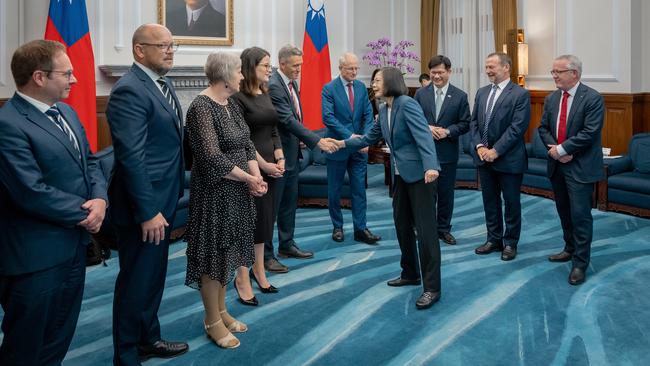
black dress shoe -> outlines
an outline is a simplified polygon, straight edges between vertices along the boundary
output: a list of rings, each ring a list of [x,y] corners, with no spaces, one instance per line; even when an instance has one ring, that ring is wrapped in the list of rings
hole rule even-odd
[[[173,342],[160,340],[151,345],[144,345],[138,346],[138,354],[141,361],[145,361],[151,358],[171,358],[186,353],[189,349],[188,343],[182,342]]]
[[[249,306],[258,306],[258,302],[257,298],[253,295],[253,297],[249,299],[243,299],[239,293],[239,291],[237,285],[236,279],[234,280],[233,281],[235,290],[236,290],[238,297],[238,301],[244,305]]]
[[[414,280],[409,279],[405,279],[401,277],[399,277],[392,280],[387,281],[387,285],[390,286],[394,287],[409,286],[416,286],[421,284],[421,280],[419,279],[412,279]]]
[[[342,242],[344,239],[344,233],[342,228],[334,228],[333,231],[332,235],[332,239],[337,242]]]
[[[574,285],[579,285],[585,282],[586,278],[586,275],[584,270],[580,268],[577,267],[573,267],[571,271],[568,280],[569,284]]]
[[[440,299],[440,292],[434,292],[426,291],[422,293],[422,294],[416,301],[416,308],[419,310],[425,309],[429,308]]]
[[[548,260],[552,262],[567,262],[571,260],[573,255],[565,251],[562,251],[562,252],[552,255],[548,257]]]
[[[476,254],[483,255],[491,253],[497,251],[502,251],[503,249],[503,245],[487,241],[486,243],[476,248],[475,251]]]
[[[254,280],[257,284],[259,288],[262,293],[277,293],[279,290],[275,287],[269,283],[269,287],[263,288],[260,284],[251,268],[249,272],[249,274],[250,278]]]
[[[517,254],[517,248],[512,246],[507,245],[504,248],[501,255],[501,260],[506,261],[514,260]]]
[[[292,244],[290,248],[285,250],[286,249],[279,249],[278,252],[278,256],[282,258],[289,258],[306,259],[313,258],[314,254],[310,251],[304,251],[298,248],[296,244]]]
[[[444,233],[439,233],[439,238],[446,243],[450,245],[454,245],[458,243],[457,242],[455,238],[451,233],[447,232],[442,232]]]
[[[275,258],[273,258],[265,260],[264,265],[266,271],[276,273],[285,273],[289,271],[289,268],[281,263]]]
[[[365,228],[367,229],[355,231],[354,234],[354,240],[356,241],[363,242],[367,244],[376,244],[377,241],[381,240],[381,237],[375,235],[371,233],[369,229]]]

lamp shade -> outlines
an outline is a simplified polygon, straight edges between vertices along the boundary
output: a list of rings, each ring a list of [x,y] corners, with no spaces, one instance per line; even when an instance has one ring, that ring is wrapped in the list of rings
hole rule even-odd
[[[525,43],[518,43],[517,46],[518,49],[517,52],[518,75],[528,75],[528,45]]]

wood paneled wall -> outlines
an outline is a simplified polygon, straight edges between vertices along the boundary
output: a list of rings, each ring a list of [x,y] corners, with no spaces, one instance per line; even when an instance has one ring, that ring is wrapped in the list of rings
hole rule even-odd
[[[650,132],[650,93],[623,94],[617,93],[603,93],[605,101],[605,122],[602,134],[602,146],[612,148],[611,155],[617,155],[627,153],[628,143],[633,135],[642,132]],[[111,145],[110,133],[105,112],[109,96],[98,96],[97,100],[98,146],[99,150]],[[534,129],[538,127],[543,111],[544,98],[552,91],[531,90],[531,119],[529,128],[526,134],[526,142],[531,141]],[[0,108],[4,103],[8,99],[0,99]],[[410,93],[414,93],[416,88],[411,88]]]

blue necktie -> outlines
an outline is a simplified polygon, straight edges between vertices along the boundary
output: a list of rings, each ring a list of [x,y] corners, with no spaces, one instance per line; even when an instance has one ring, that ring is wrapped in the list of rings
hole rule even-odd
[[[80,154],[80,150],[78,144],[73,136],[72,132],[65,123],[63,123],[60,112],[54,104],[52,107],[45,112],[45,114],[52,118],[61,131],[67,136],[70,142],[77,152],[79,158],[81,158]]]
[[[490,96],[488,100],[488,105],[487,109],[485,113],[485,122],[483,128],[481,140],[481,144],[488,148],[488,130],[494,105],[495,97],[496,93],[498,89],[498,85],[494,84],[492,87]]]
[[[173,111],[179,116],[179,120],[180,120],[180,116],[178,112],[177,107],[170,89],[166,81],[163,77],[160,77],[157,81],[161,88],[163,94],[165,98],[172,108]],[[178,126],[176,127],[180,129],[180,126],[176,125]]]

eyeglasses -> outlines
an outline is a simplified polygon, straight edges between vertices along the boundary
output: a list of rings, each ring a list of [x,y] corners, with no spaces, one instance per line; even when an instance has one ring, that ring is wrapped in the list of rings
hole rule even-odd
[[[357,71],[361,68],[357,67],[344,67],[341,69],[348,71]]]
[[[268,70],[271,69],[272,69],[272,65],[270,64],[258,64],[258,66],[260,66]]]
[[[565,69],[563,70],[552,70],[550,71],[551,75],[555,76],[558,75],[562,74],[569,71],[574,71],[576,70],[569,69]]]
[[[52,73],[59,73],[67,77],[68,81],[70,80],[73,74],[73,71],[71,70],[64,71],[54,70],[40,70],[42,71],[49,74]]]
[[[154,46],[158,48],[160,50],[166,52],[170,51],[175,52],[178,50],[179,45],[174,43],[164,44],[166,43],[159,43],[155,44],[151,43],[139,43],[140,45],[149,46]]]

